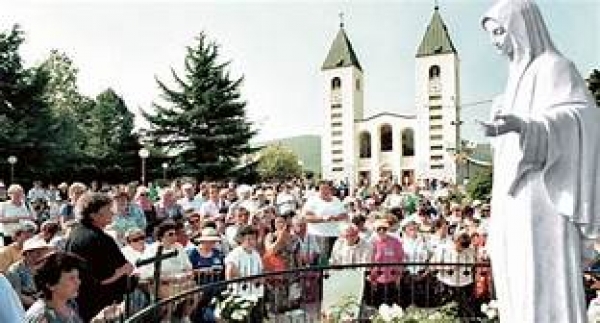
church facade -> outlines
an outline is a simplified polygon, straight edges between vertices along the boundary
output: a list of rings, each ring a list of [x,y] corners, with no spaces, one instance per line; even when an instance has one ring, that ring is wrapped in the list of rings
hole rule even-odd
[[[457,170],[454,154],[460,131],[459,109],[460,101],[459,57],[437,7],[435,7],[432,17],[415,56],[415,114],[401,114],[391,111],[369,116],[364,116],[364,72],[342,23],[322,66],[323,109],[326,115],[321,147],[322,177],[338,181],[347,181],[352,185],[360,179],[367,179],[373,183],[381,179],[388,179],[395,182],[409,184],[418,180],[435,179],[456,182]]]

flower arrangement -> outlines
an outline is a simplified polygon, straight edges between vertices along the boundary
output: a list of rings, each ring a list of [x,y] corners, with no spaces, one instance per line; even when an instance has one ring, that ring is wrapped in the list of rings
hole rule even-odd
[[[258,303],[258,297],[251,295],[240,295],[228,292],[223,292],[219,298],[215,298],[215,317],[226,321],[227,322],[246,322],[249,318]]]
[[[389,306],[385,304],[381,305],[373,315],[367,315],[373,323],[459,323],[458,312],[458,303],[452,302],[441,307],[435,308],[419,308],[412,306],[405,309],[396,304]],[[356,322],[356,314],[360,305],[356,298],[346,297],[340,303],[323,312],[322,322],[331,323],[339,323]],[[369,312],[368,309],[363,309],[364,312]]]
[[[446,323],[461,322],[457,317],[458,313],[458,305],[455,303],[450,303],[438,308],[419,308],[411,306],[403,310],[401,307],[396,304],[389,306],[385,304],[381,305],[377,313],[370,318],[373,323]]]
[[[487,322],[499,322],[498,309],[498,305],[496,300],[491,300],[488,304],[485,303],[481,305],[481,312],[486,316],[488,320]]]
[[[343,298],[339,303],[326,310],[322,311],[322,322],[327,323],[338,323],[353,322],[357,319],[356,315],[360,307],[360,303],[356,297],[352,296],[348,296]]]

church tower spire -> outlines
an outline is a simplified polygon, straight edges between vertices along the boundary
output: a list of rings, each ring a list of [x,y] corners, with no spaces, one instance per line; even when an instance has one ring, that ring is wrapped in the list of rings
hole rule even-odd
[[[351,43],[345,31],[344,25],[343,13],[340,13],[340,28],[331,46],[328,54],[322,66],[322,70],[333,69],[343,67],[353,66],[362,71],[362,68],[355,53]]]
[[[418,49],[416,57],[420,57],[424,56],[450,53],[457,54],[457,52],[450,37],[445,24],[440,14],[438,5],[436,0],[436,2],[433,15]]]

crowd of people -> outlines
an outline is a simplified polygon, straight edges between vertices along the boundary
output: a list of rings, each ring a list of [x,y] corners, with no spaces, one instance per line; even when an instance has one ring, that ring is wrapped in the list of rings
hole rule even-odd
[[[372,267],[366,274],[365,302],[376,307],[383,303],[424,306],[438,306],[460,294],[466,308],[489,300],[492,294],[489,267],[471,265],[488,261],[486,243],[490,208],[486,202],[461,198],[461,189],[442,182],[433,182],[420,185],[401,185],[383,181],[374,186],[364,182],[355,188],[326,181],[316,182],[296,179],[285,182],[250,185],[230,183],[180,182],[161,188],[132,185],[103,186],[74,183],[46,189],[39,182],[26,194],[21,186],[14,184],[7,188],[7,200],[0,204],[0,231],[4,245],[0,250],[0,289],[10,286],[16,300],[0,302],[0,309],[10,307],[12,311],[0,310],[0,321],[8,321],[1,317],[13,313],[28,322],[85,322],[114,317],[123,310],[123,295],[130,294],[132,312],[148,305],[152,299],[169,297],[200,284],[310,266],[391,263],[407,265]],[[307,275],[303,281],[284,276],[243,287],[239,284],[236,292],[256,295],[269,303],[268,312],[283,312],[298,304],[299,299],[316,301],[319,297],[319,275]],[[183,321],[214,322],[214,306],[206,296],[216,296],[220,290],[212,289],[213,295],[190,296],[169,308],[168,316],[177,316]],[[151,259],[173,251],[176,255],[162,260],[158,277]],[[139,266],[139,261],[148,259],[148,264]],[[32,208],[32,203],[38,203],[42,207]]]

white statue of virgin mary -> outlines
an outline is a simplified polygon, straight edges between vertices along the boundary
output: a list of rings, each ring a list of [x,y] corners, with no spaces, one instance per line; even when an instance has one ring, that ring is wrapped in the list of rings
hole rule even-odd
[[[597,238],[600,228],[600,113],[587,89],[584,81],[572,63],[556,50],[551,40],[537,5],[529,0],[500,0],[484,16],[481,23],[499,51],[509,59],[509,76],[504,94],[494,102],[492,121],[482,123],[485,134],[491,138],[494,154],[494,178],[492,194],[492,211],[488,242],[496,293],[499,302],[501,323],[557,323],[586,322],[582,270],[582,245],[585,240]]]

